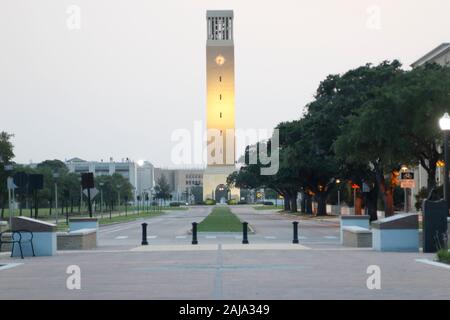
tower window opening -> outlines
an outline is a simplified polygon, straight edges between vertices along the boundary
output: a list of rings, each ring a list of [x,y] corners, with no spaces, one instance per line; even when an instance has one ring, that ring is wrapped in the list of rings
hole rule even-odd
[[[223,77],[219,76],[219,82],[222,82],[222,78]]]
[[[220,94],[219,97],[220,100],[222,100],[222,94]]]
[[[222,112],[220,112],[220,118],[222,118]]]

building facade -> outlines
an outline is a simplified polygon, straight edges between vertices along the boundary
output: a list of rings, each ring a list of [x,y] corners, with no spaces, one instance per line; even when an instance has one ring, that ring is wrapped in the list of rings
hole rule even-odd
[[[109,162],[97,161],[87,161],[76,157],[65,162],[70,172],[80,174],[90,172],[94,173],[94,176],[111,175],[117,173],[121,175],[126,179],[127,179],[134,189],[135,201],[137,196],[145,191],[148,191],[154,187],[154,166],[149,162],[144,162],[142,166],[139,166],[136,162],[126,159],[119,162],[112,161],[112,158]]]
[[[203,199],[213,198],[217,201],[223,202],[230,197],[239,198],[239,189],[228,190],[226,186],[226,177],[235,170],[235,107],[234,44],[233,38],[234,22],[233,11],[226,11],[207,11],[206,17],[207,23],[206,70],[207,103],[206,107],[207,147],[207,166],[203,180]]]
[[[203,183],[204,169],[191,168],[181,169],[175,169],[155,168],[155,185],[162,175],[164,175],[170,187],[172,201],[181,202],[187,202],[193,204],[202,200],[203,188]]]

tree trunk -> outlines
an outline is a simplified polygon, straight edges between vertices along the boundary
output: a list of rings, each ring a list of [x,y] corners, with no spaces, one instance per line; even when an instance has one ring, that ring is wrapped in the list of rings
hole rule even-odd
[[[356,215],[362,215],[362,207],[363,199],[361,193],[362,192],[356,191],[355,190],[356,194],[356,200],[354,204],[355,214]]]
[[[384,204],[385,217],[393,216],[394,212],[394,208],[393,189],[391,185],[387,186],[385,180],[383,172],[381,170],[377,170],[376,173],[376,178],[379,191],[382,196],[382,197]]]
[[[306,210],[306,214],[310,214],[311,215],[313,214],[312,203],[312,198],[310,194],[306,193],[305,194],[305,202]]]
[[[318,204],[317,212],[317,216],[326,216],[327,214],[326,205],[327,193],[325,192],[318,192],[316,195],[317,204]]]
[[[306,213],[306,193],[304,192],[301,193],[301,197],[300,212],[302,213]]]
[[[432,165],[431,163],[429,166],[429,170],[427,170],[427,176],[428,174],[427,181],[427,192],[429,193],[432,189],[436,187],[436,164]]]
[[[284,211],[288,212],[289,210],[290,212],[290,199],[289,195],[285,194],[284,195]]]
[[[295,196],[291,196],[290,199],[290,211],[294,213],[297,213],[298,210],[297,205],[297,198]]]
[[[366,194],[366,201],[367,213],[370,217],[370,221],[374,221],[378,219],[377,212],[378,188],[375,188]]]

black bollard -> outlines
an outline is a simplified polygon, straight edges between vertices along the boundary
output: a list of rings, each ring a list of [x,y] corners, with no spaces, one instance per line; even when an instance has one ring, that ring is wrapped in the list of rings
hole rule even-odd
[[[192,225],[192,243],[193,245],[197,245],[198,244],[197,235],[197,222],[193,222]]]
[[[247,222],[243,222],[243,239],[242,244],[249,244],[248,237],[248,224]]]
[[[147,223],[142,223],[142,243],[140,244],[144,245],[148,245],[147,236]]]
[[[293,227],[293,244],[297,244],[299,243],[298,234],[298,224],[300,224],[296,221],[294,221],[293,223],[292,221]]]

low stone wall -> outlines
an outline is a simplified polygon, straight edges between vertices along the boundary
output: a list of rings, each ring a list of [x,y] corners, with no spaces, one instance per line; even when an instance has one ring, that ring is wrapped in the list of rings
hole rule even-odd
[[[12,244],[8,243],[3,243],[0,252],[11,252],[11,250]],[[2,235],[2,239],[5,240],[11,240],[11,233],[6,233]]]
[[[34,251],[36,256],[52,256],[56,254],[56,225],[43,221],[26,217],[20,216],[22,217],[12,217],[12,223],[11,227],[12,231],[25,230],[29,231],[33,233],[33,239]],[[32,256],[31,243],[25,243],[22,247],[24,256]],[[14,248],[14,252],[13,256],[17,257],[20,256],[19,246],[17,244]]]
[[[3,232],[7,230],[8,228],[8,222],[6,221],[0,221],[0,232]]]
[[[57,232],[57,250],[87,250],[91,249],[96,248],[97,244],[97,231],[94,229],[80,229],[80,230],[69,232]]]
[[[99,236],[98,230],[99,232],[99,223],[98,218],[82,217],[84,218],[70,218],[69,221],[69,230],[70,232],[87,229],[94,229],[98,232],[96,233],[97,239],[97,243],[99,240],[98,236]]]
[[[373,249],[379,251],[415,252],[419,251],[419,238],[418,219],[418,215],[414,214],[398,214],[387,218],[379,220],[372,223]]]
[[[368,229],[356,226],[347,226],[343,228],[343,245],[349,247],[368,248],[372,248],[372,232]]]
[[[340,234],[341,244],[343,244],[343,228],[347,226],[356,226],[361,227],[367,229],[369,229],[370,225],[370,217],[367,215],[348,215],[346,216],[342,215],[340,219]]]

